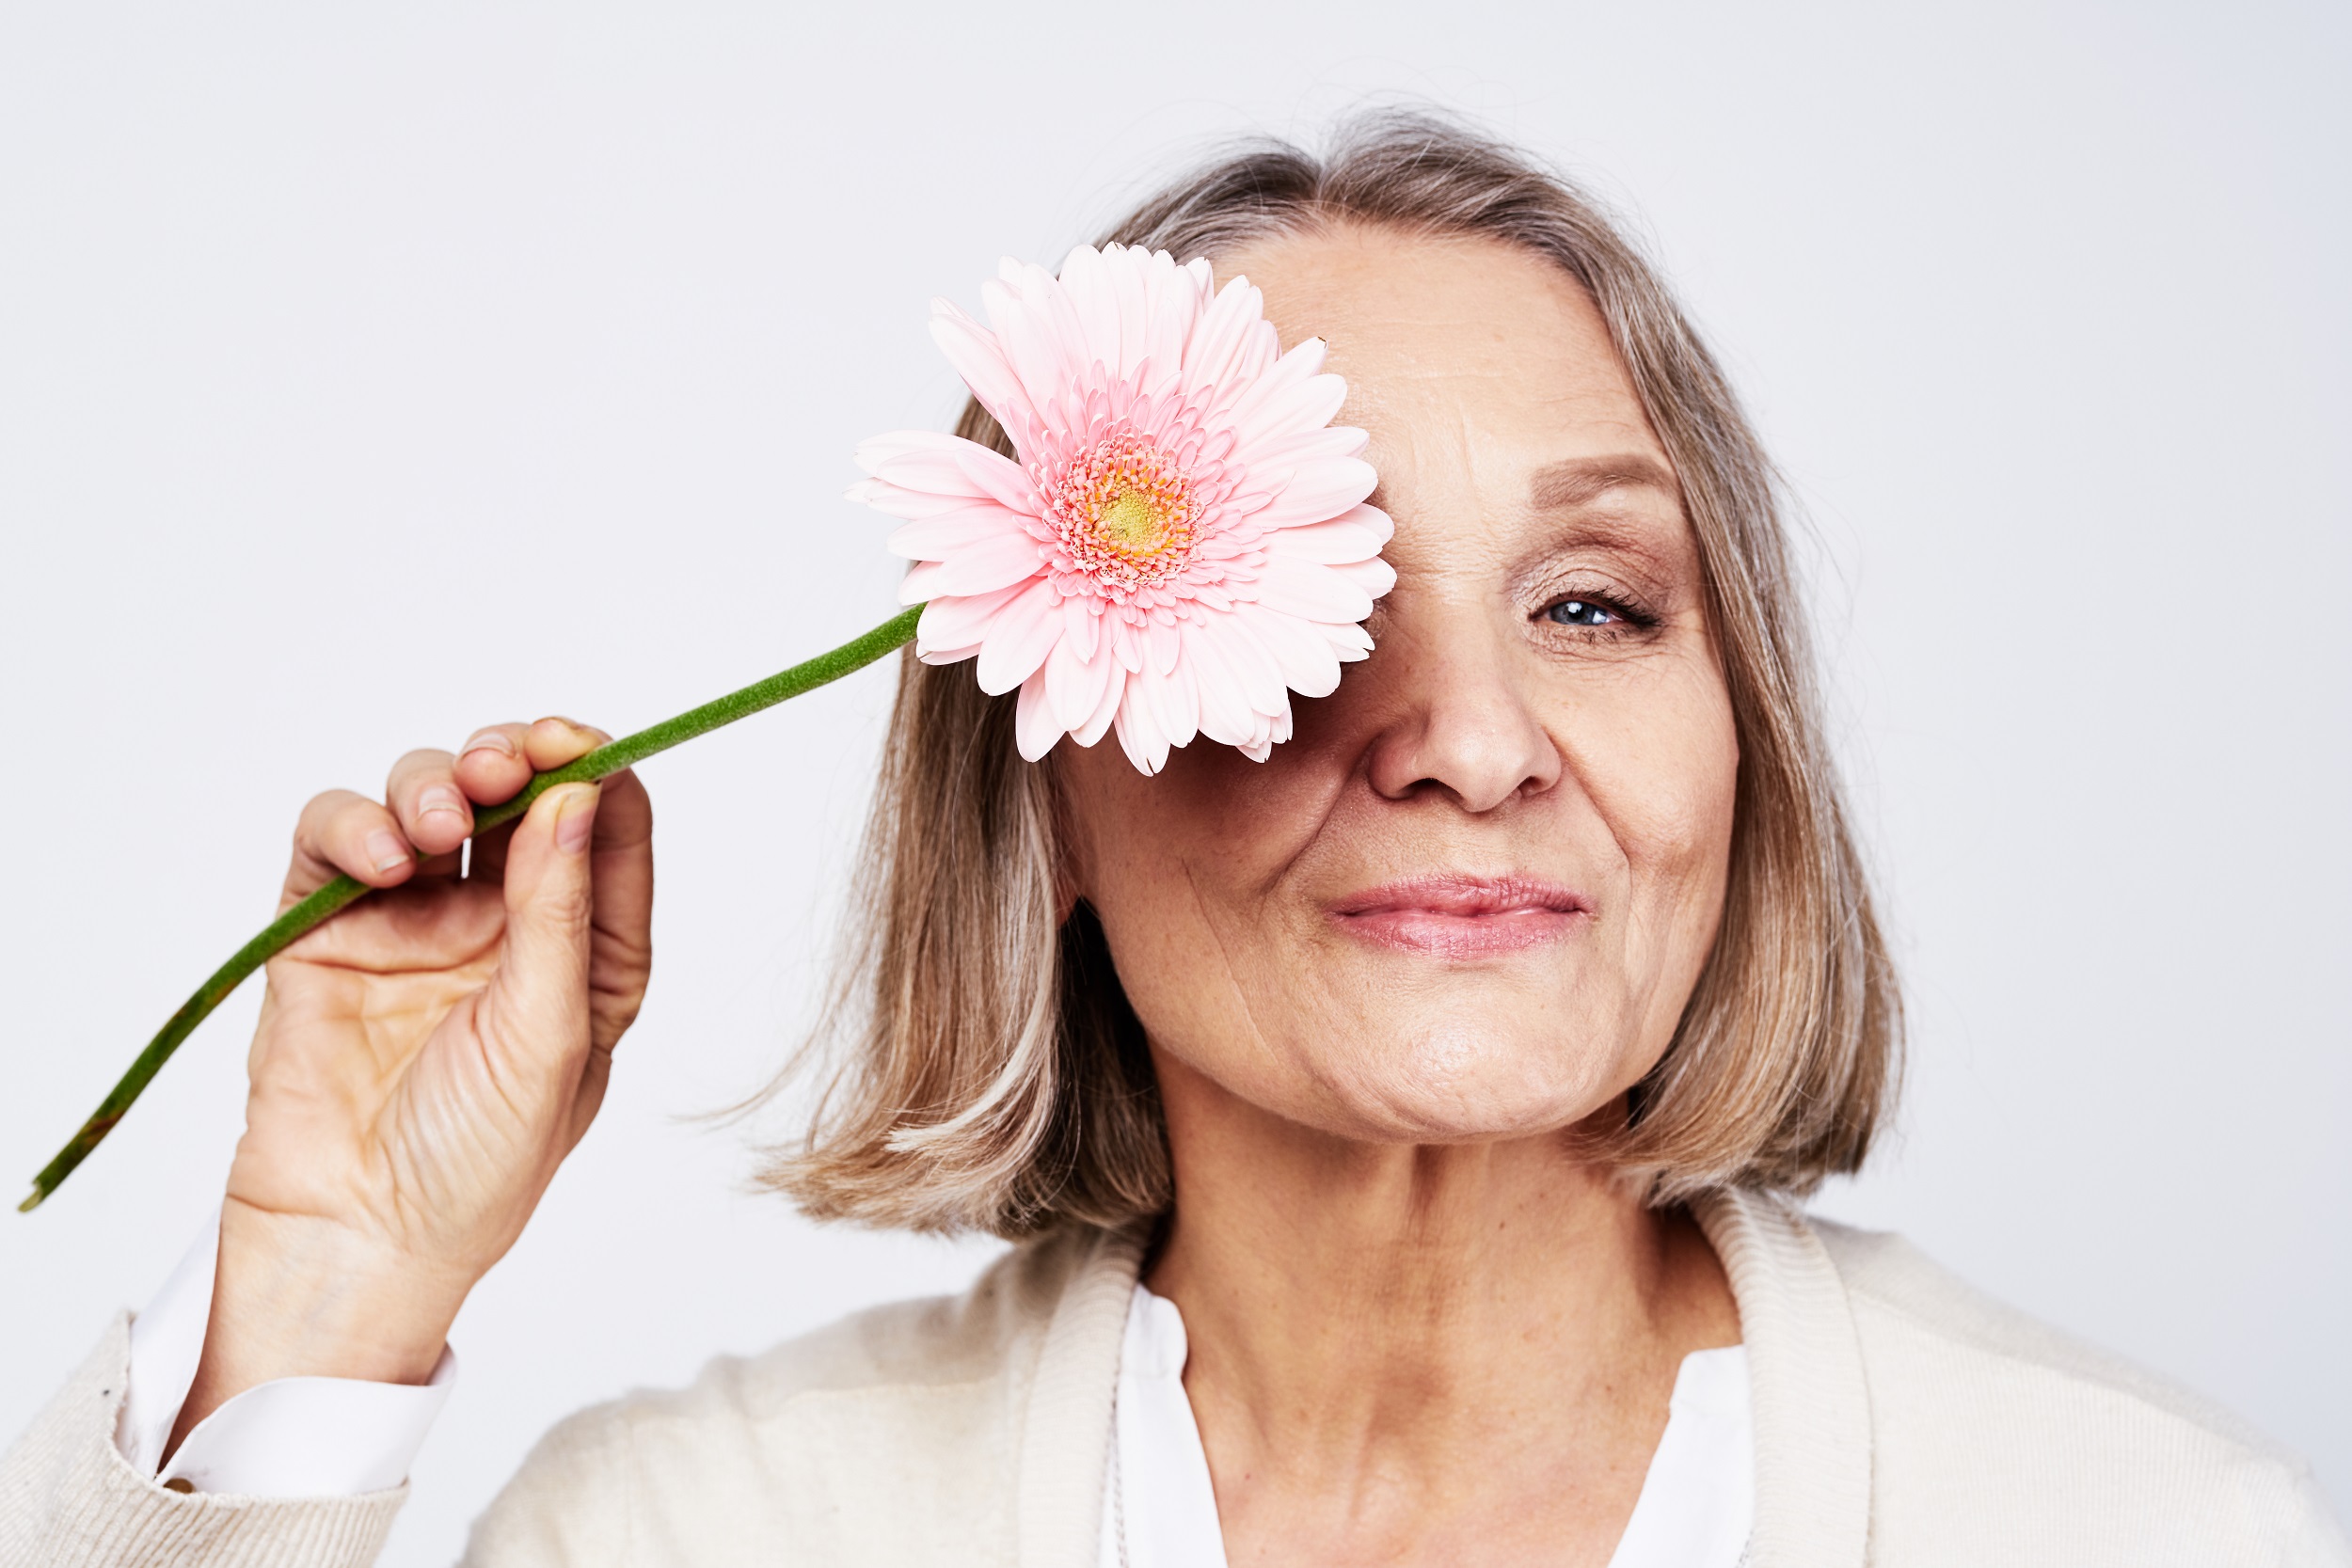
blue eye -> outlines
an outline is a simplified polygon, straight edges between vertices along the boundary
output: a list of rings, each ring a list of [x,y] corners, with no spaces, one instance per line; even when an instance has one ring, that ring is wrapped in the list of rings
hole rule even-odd
[[[1610,625],[1619,621],[1619,616],[1608,607],[1593,600],[1571,598],[1551,605],[1546,611],[1546,618],[1554,624],[1591,627]]]

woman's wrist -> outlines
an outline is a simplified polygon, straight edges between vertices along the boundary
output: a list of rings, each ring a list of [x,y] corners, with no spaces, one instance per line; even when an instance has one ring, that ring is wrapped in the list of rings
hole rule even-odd
[[[470,1285],[328,1220],[270,1213],[230,1197],[224,1206],[211,1315],[200,1366],[174,1429],[172,1447],[215,1409],[252,1387],[281,1378],[313,1376],[421,1386],[428,1381],[442,1353],[450,1328]]]

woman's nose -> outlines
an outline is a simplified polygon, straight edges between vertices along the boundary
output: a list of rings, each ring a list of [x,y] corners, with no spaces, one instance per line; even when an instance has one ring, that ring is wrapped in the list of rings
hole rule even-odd
[[[1373,740],[1368,765],[1370,784],[1384,797],[1399,800],[1431,790],[1443,790],[1469,812],[1485,814],[1523,794],[1540,794],[1560,781],[1564,762],[1552,736],[1523,696],[1514,656],[1522,652],[1493,628],[1467,616],[1449,623],[1407,629],[1392,626],[1380,652],[1392,660],[1382,673],[1389,721]],[[1379,655],[1357,675],[1371,675],[1382,659]]]

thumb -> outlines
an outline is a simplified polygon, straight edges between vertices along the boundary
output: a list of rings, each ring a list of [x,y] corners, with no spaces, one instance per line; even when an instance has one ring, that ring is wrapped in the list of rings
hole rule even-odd
[[[516,829],[509,846],[503,881],[506,925],[503,952],[489,989],[495,1016],[514,1044],[532,1046],[554,1056],[586,1041],[589,1034],[588,982],[593,893],[589,849],[601,789],[595,784],[558,786],[535,800]]]

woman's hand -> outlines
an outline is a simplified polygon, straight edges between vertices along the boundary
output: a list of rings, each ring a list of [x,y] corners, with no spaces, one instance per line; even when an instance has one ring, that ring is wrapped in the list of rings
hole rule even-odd
[[[652,876],[650,802],[633,774],[550,790],[514,826],[484,835],[461,878],[458,850],[472,831],[473,806],[509,800],[537,772],[565,764],[609,737],[561,719],[482,730],[461,753],[412,752],[391,769],[384,804],[346,791],[317,796],[301,814],[281,909],[342,872],[381,890],[274,958],[251,1055],[247,1124],[229,1177],[211,1324],[200,1369],[172,1441],[233,1395],[272,1378],[305,1374],[422,1383],[468,1291],[511,1245],[601,1102],[615,1044],[635,1017],[649,976]]]

